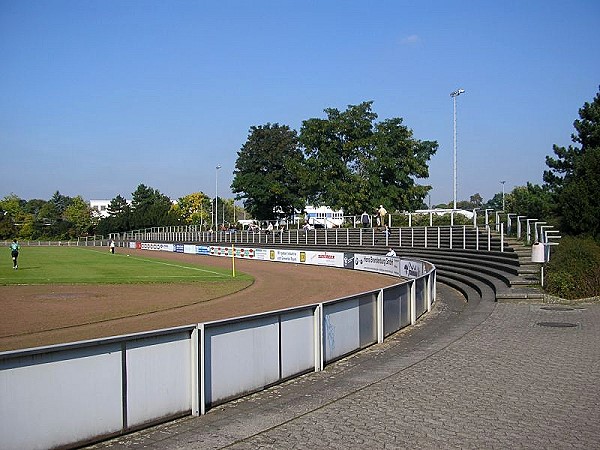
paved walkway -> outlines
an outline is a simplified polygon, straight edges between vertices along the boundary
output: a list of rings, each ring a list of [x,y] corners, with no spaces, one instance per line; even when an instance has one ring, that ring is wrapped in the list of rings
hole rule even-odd
[[[546,310],[543,305],[481,303],[464,305],[455,291],[442,287],[440,300],[428,318],[409,331],[399,333],[385,342],[338,362],[321,372],[310,374],[240,400],[212,409],[206,416],[186,418],[89,447],[96,449],[211,449],[220,448],[243,449],[268,448],[276,449],[421,448],[600,448],[600,305],[587,305],[569,310]]]

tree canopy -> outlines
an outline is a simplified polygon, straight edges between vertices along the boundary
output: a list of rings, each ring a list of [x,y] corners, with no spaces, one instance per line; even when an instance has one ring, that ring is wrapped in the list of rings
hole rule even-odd
[[[393,118],[376,123],[377,114],[372,111],[372,102],[364,102],[358,105],[349,105],[345,112],[332,108],[326,109],[327,119],[312,118],[304,121],[300,133],[300,142],[306,154],[308,202],[317,205],[327,205],[351,214],[359,214],[363,211],[374,211],[381,203],[391,210],[413,210],[421,207],[424,199],[431,187],[417,184],[414,179],[429,177],[427,162],[439,147],[435,141],[420,141],[413,138],[412,131],[402,124],[402,118]]]
[[[546,157],[546,163],[549,168],[544,174],[544,179],[553,196],[555,205],[554,213],[559,217],[561,230],[574,235],[585,234],[600,237],[600,191],[600,91],[591,103],[586,102],[579,111],[579,119],[575,120],[574,125],[576,132],[571,135],[572,142],[579,145],[570,145],[566,148],[553,145],[555,157]]]
[[[305,207],[303,167],[303,155],[298,146],[298,137],[295,131],[284,125],[266,123],[266,125],[251,127],[247,141],[238,152],[233,179],[231,186],[233,193],[237,194],[235,199],[242,199],[246,210],[254,217],[261,219],[274,219],[278,213],[288,216],[292,215],[295,210],[301,210]]]
[[[382,203],[390,210],[413,210],[421,207],[424,199],[431,187],[417,184],[415,180],[428,177],[428,161],[438,148],[435,141],[421,141],[414,139],[412,131],[402,124],[402,118],[393,118],[376,123],[377,114],[372,111],[372,102],[364,102],[358,105],[350,105],[343,111],[333,108],[325,109],[326,118],[311,118],[303,121],[299,134],[287,126],[277,124],[251,127],[248,139],[239,152],[231,188],[239,200],[244,198],[244,206],[255,218],[266,219],[273,218],[277,210],[288,216],[310,204],[317,206],[324,205],[343,210],[348,214],[359,214],[363,211],[373,211]]]

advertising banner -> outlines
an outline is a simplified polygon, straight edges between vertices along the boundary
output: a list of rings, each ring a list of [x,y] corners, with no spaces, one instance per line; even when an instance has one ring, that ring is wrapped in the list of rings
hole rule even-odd
[[[345,270],[346,269],[354,269],[354,253],[344,253],[344,261],[343,261]]]
[[[266,261],[270,260],[269,255],[270,251],[266,249],[256,248],[255,251],[255,255],[254,259]]]
[[[273,261],[284,262],[289,262],[298,263],[302,262],[300,259],[300,251],[298,250],[269,249],[269,259]]]
[[[207,256],[210,255],[210,248],[207,246],[200,245],[196,245],[195,248],[195,253],[199,255],[203,255]]]
[[[400,274],[400,259],[383,255],[376,255],[354,254],[354,269],[359,270],[376,272],[399,276]]]
[[[231,247],[217,246],[211,246],[210,249],[210,255],[215,256],[231,256]]]
[[[196,254],[196,245],[188,244],[184,244],[183,249],[183,253],[190,254]]]
[[[253,248],[241,248],[235,247],[235,255],[237,258],[250,259],[255,259],[256,253],[255,249]]]
[[[184,244],[175,244],[174,247],[174,252],[180,253],[184,253]]]
[[[344,267],[344,254],[340,252],[312,251],[304,251],[306,252],[301,252],[300,259],[307,264],[325,266],[336,267],[340,268]]]
[[[141,243],[141,249],[144,250],[164,251],[168,251],[173,252],[174,248],[173,244],[161,243]]]
[[[417,278],[423,276],[424,272],[424,268],[423,263],[418,261],[401,259],[400,262],[400,269],[401,267],[400,276],[407,278]]]

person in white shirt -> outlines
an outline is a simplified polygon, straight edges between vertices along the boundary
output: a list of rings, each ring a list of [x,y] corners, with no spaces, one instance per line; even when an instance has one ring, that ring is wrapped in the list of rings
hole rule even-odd
[[[388,252],[387,254],[386,252],[386,256],[395,257],[396,255],[395,251],[391,248],[390,248]]]

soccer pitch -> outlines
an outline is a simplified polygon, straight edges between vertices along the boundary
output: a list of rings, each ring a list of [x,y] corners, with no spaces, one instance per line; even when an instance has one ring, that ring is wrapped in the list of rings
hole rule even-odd
[[[125,249],[120,249],[119,253],[111,254],[106,248],[74,247],[36,247],[22,247],[18,260],[18,270],[13,269],[9,248],[5,249],[5,259],[0,268],[0,285],[72,284],[118,284],[151,283],[223,282],[233,279],[231,270],[201,265],[136,256],[128,256]],[[236,274],[237,281],[253,279],[245,274]]]

